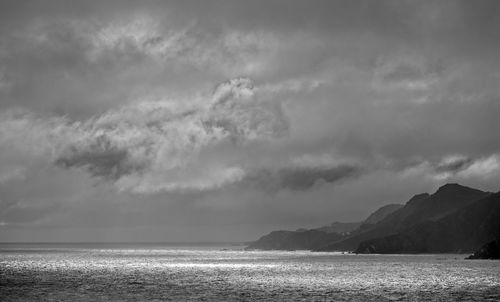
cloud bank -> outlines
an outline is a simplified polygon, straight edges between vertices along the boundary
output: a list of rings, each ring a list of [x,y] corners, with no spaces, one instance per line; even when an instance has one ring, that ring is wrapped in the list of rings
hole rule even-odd
[[[212,96],[201,100],[195,105],[183,106],[170,101],[141,102],[110,111],[82,122],[71,122],[63,118],[54,118],[46,121],[29,114],[4,114],[1,137],[6,147],[12,142],[21,152],[46,153],[56,165],[65,168],[80,168],[86,170],[92,176],[99,177],[115,183],[119,188],[140,192],[167,190],[209,189],[237,181],[243,177],[245,172],[240,166],[238,161],[231,163],[216,159],[207,163],[201,160],[206,149],[216,152],[219,145],[229,145],[232,149],[244,148],[244,145],[253,142],[267,142],[287,135],[288,122],[279,102],[272,103],[261,99],[261,93],[256,90],[249,78],[238,78],[220,84],[215,89]],[[19,168],[10,176],[6,175],[1,178],[5,181],[9,178],[19,177]],[[20,132],[29,144],[24,145],[18,140]]]
[[[380,205],[403,202],[416,193],[433,190],[448,181],[497,192],[500,181],[500,116],[499,1],[315,1],[311,3],[300,1],[140,1],[73,2],[54,0],[41,2],[0,1],[0,240],[73,238],[90,241],[109,238],[131,241],[140,238],[162,241],[189,238],[252,238],[273,228],[293,228],[328,224],[335,220],[360,220]]]

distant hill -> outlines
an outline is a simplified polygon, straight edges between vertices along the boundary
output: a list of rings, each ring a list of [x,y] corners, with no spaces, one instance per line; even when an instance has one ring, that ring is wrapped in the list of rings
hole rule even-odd
[[[388,215],[403,207],[403,205],[399,204],[390,204],[381,207],[367,217],[364,221],[360,222],[334,222],[330,225],[317,228],[313,229],[315,230],[322,231],[328,233],[339,233],[345,235],[347,235],[357,230],[361,227],[364,229],[366,229],[384,219]]]
[[[469,203],[463,207],[444,216],[438,215],[425,220],[415,224],[408,228],[396,234],[373,239],[361,242],[359,246],[355,251],[357,253],[435,253],[458,252],[470,252],[479,248],[485,243],[500,237],[500,193],[496,193],[476,201]]]
[[[446,184],[438,189],[433,195],[424,194],[416,195],[401,209],[393,213],[380,222],[385,225],[390,225],[394,228],[401,229],[411,226],[423,221],[428,220],[434,221],[443,217],[452,212],[477,200],[485,197],[491,194],[491,193],[478,190],[456,184]]]
[[[346,238],[354,231],[358,229],[363,225],[367,225],[366,220],[362,222],[334,222],[330,225],[309,230],[305,229],[299,229],[295,231],[274,231],[260,238],[256,241],[249,244],[247,249],[278,250],[313,250],[318,249],[331,242],[336,242]],[[368,217],[372,221],[383,219],[387,215],[403,205],[389,205],[378,209]]]
[[[319,251],[354,251],[358,253],[437,253],[470,252],[477,250],[478,257],[495,247],[494,243],[480,248],[485,244],[500,237],[500,192],[494,194],[456,184],[446,184],[432,194],[424,193],[413,196],[405,205],[392,204],[382,207],[374,212],[364,222],[346,223],[335,222],[330,225],[310,230],[288,231],[275,231],[250,244],[248,248],[255,249],[283,249],[287,250],[302,249],[309,249]]]
[[[456,184],[446,184],[438,189],[434,194],[430,195],[426,193],[415,195],[401,208],[388,215],[377,223],[369,228],[361,229],[357,232],[353,232],[353,235],[339,241],[329,243],[318,249],[322,251],[354,250],[358,250],[358,246],[363,242],[374,239],[386,237],[398,234],[424,222],[434,222],[470,204],[491,194],[491,193],[481,191]]]

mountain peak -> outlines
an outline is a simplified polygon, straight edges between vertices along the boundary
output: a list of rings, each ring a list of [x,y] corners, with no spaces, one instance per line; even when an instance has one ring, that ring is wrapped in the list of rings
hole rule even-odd
[[[462,187],[463,189],[463,187],[468,188],[464,186],[457,183],[447,183],[443,185],[438,189],[453,188],[458,188]]]
[[[481,191],[476,189],[475,189],[461,185],[457,183],[448,183],[438,188],[440,189],[438,189],[435,193],[435,194],[451,192],[470,191]]]

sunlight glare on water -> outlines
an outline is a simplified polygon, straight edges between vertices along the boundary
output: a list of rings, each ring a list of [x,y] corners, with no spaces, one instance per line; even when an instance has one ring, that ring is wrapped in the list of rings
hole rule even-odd
[[[129,248],[119,246],[106,248],[83,246],[59,247],[23,247],[1,246],[0,251],[0,301],[32,300],[93,300],[97,299],[116,300],[209,300],[213,301],[230,300],[370,300],[383,301],[406,300],[433,301],[449,300],[496,301],[500,300],[500,262],[484,260],[474,261],[463,260],[464,255],[344,255],[337,253],[319,253],[307,252],[222,250],[218,247],[198,248],[193,247],[149,246]]]

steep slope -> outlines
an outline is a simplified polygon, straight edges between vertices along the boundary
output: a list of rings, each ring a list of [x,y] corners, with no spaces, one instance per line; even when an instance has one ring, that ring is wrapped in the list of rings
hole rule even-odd
[[[397,230],[401,230],[426,220],[430,220],[435,221],[458,209],[487,196],[492,193],[485,192],[456,184],[446,184],[438,189],[433,195],[424,194],[416,195],[401,209],[395,212],[379,223],[382,225],[388,225]]]
[[[397,210],[401,209],[404,206],[400,204],[389,204],[378,209],[364,220],[363,224],[375,224],[379,222],[385,218],[390,214],[391,214]]]
[[[318,249],[322,251],[349,250],[353,250],[357,248],[361,242],[373,239],[395,235],[409,228],[425,221],[436,221],[455,211],[491,194],[491,193],[481,191],[456,184],[446,184],[438,189],[434,194],[430,195],[426,193],[416,195],[407,202],[404,207],[392,213],[371,227],[366,229],[361,228],[350,237],[336,242],[332,242]]]
[[[369,240],[361,242],[355,252],[360,253],[433,253],[456,252],[469,252],[477,249],[487,242],[500,237],[500,193],[496,193],[468,205],[439,219],[435,220],[430,219],[417,224],[397,234]]]
[[[360,222],[334,222],[330,225],[314,229],[317,230],[329,233],[354,234],[373,228],[373,224],[374,225],[379,222],[385,218],[389,215],[403,207],[403,204],[390,204],[381,207],[367,217],[364,221]]]

